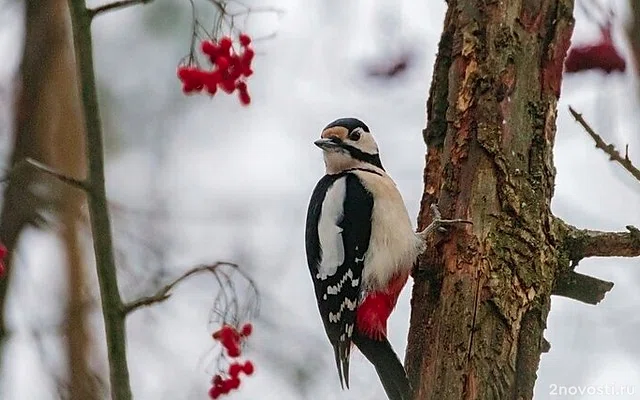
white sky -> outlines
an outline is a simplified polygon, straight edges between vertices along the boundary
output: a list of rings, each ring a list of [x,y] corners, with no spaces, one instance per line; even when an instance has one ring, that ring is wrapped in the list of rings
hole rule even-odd
[[[134,213],[114,214],[117,245],[131,254],[121,262],[132,263],[122,275],[122,291],[128,300],[157,286],[149,277],[157,267],[141,239],[160,247],[161,259],[170,277],[194,264],[219,260],[239,261],[255,278],[263,295],[261,320],[257,321],[248,355],[255,360],[257,371],[232,398],[239,399],[384,399],[384,395],[372,368],[359,353],[352,358],[352,390],[340,391],[332,353],[318,315],[304,255],[304,220],[310,191],[324,171],[320,152],[311,144],[326,123],[341,116],[359,116],[373,129],[385,165],[399,185],[411,214],[415,217],[422,188],[424,108],[446,3],[403,0],[398,8],[385,10],[384,2],[323,0],[270,2],[287,12],[280,18],[263,13],[248,20],[247,31],[256,36],[277,32],[276,38],[256,43],[255,75],[248,82],[253,101],[249,108],[242,108],[235,97],[182,96],[175,74],[176,63],[187,51],[190,26],[188,1],[157,0],[152,4],[100,17],[94,24],[96,60],[109,153],[107,184],[110,199],[136,210],[159,210],[164,216],[148,219]],[[636,83],[629,73],[605,77],[593,72],[565,78],[559,113],[555,159],[557,174],[553,211],[573,225],[605,230],[623,230],[628,223],[640,226],[639,183],[610,163],[566,112],[571,103],[609,140],[621,148],[629,142],[632,156],[640,165]],[[578,270],[617,284],[598,307],[554,297],[546,335],[553,349],[541,359],[535,399],[562,398],[551,394],[553,386],[635,385],[636,397],[615,396],[619,399],[636,398],[640,392],[639,304],[640,260],[602,259],[582,261]],[[210,310],[212,281],[202,277],[178,287],[175,296],[164,305],[138,312],[128,320],[130,368],[135,399],[205,399],[211,368]],[[8,349],[0,397],[10,399],[55,399],[52,384],[34,348],[31,331],[59,318],[58,300],[64,285],[55,267],[56,242],[42,233],[28,232],[20,257],[10,321],[18,333]],[[20,25],[15,0],[0,1],[0,127],[9,115],[5,92],[19,56]],[[390,57],[405,47],[415,51],[416,61],[401,79],[381,83],[365,78],[363,71],[368,59]],[[407,288],[389,325],[391,340],[399,354],[404,354],[409,314],[409,292]],[[579,14],[574,41],[589,41],[598,31]],[[56,366],[56,340],[49,334],[44,343]],[[101,332],[101,318],[93,317],[95,332]],[[579,396],[575,399],[605,399],[611,396]]]

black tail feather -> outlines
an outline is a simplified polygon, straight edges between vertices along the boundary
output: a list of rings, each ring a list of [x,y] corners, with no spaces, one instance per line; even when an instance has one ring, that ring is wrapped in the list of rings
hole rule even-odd
[[[369,338],[355,331],[352,339],[354,343],[368,360],[373,364],[384,388],[389,400],[412,400],[413,393],[404,368],[387,339],[377,340]]]
[[[335,359],[338,372],[342,389],[346,388],[349,389],[349,366],[350,350],[351,343],[344,341],[339,341],[333,345],[334,349]]]

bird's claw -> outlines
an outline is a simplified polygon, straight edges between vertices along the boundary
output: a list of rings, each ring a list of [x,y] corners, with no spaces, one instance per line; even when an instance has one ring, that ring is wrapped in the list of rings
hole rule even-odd
[[[439,210],[436,204],[431,204],[430,208],[433,215],[433,221],[422,231],[417,234],[425,241],[431,233],[435,231],[442,233],[447,233],[448,231],[447,227],[452,225],[461,224],[472,224],[472,221],[468,220],[460,219],[450,219],[452,220],[443,219]]]

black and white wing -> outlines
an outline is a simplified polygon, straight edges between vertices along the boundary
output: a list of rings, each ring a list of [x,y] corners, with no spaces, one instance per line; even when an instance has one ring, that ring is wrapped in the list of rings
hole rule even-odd
[[[341,384],[349,388],[349,359],[351,344],[356,318],[356,310],[360,296],[364,256],[368,248],[371,232],[371,217],[373,205],[373,198],[355,174],[346,173],[334,175],[326,175],[319,181],[312,195],[308,211],[306,225],[306,249],[308,264],[313,281],[318,305],[328,337],[334,349]]]

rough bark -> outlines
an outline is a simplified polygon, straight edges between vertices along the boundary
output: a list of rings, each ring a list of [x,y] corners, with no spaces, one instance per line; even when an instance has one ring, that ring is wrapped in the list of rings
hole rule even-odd
[[[76,87],[76,75],[68,16],[68,9],[65,0],[30,0],[25,3],[25,46],[20,71],[20,82],[16,105],[15,140],[11,163],[14,167],[28,156],[72,177],[83,178],[85,173],[83,123]],[[0,237],[10,250],[14,249],[25,226],[40,222],[44,213],[56,217],[66,259],[67,288],[66,317],[63,325],[67,354],[68,381],[63,386],[68,389],[68,399],[92,399],[98,396],[95,380],[88,364],[90,352],[90,339],[86,325],[85,268],[78,236],[83,198],[82,192],[32,168],[22,167],[12,171],[9,183],[5,191],[0,226]],[[4,307],[11,274],[0,283],[0,333],[6,334],[4,327]],[[38,186],[47,188],[44,193],[33,189]]]
[[[470,0],[450,0],[439,48],[427,110],[428,123],[423,135],[428,148],[424,175],[425,185],[419,221],[420,229],[430,222],[429,204],[437,202],[444,218],[471,219],[475,225],[457,229],[435,248],[425,254],[414,272],[411,325],[407,347],[406,366],[418,399],[531,399],[543,343],[543,336],[556,274],[568,267],[568,258],[563,257],[562,241],[549,207],[553,193],[555,172],[552,154],[555,133],[556,106],[560,91],[563,62],[573,29],[573,2],[569,0],[517,0],[506,2]]]

